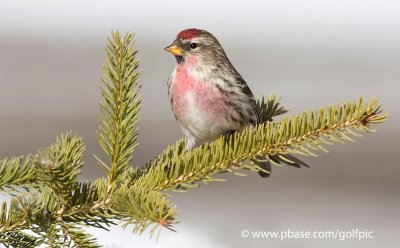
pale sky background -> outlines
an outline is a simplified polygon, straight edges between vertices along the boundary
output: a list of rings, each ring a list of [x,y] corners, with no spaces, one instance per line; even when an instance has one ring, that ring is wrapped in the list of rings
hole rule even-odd
[[[141,61],[143,102],[139,143],[134,164],[142,165],[182,136],[176,124],[168,103],[166,81],[173,69],[176,60],[162,49],[171,43],[180,30],[194,27],[208,30],[218,38],[236,68],[246,80],[257,97],[274,92],[281,96],[293,113],[363,96],[377,96],[391,115],[389,122],[377,126],[377,133],[369,134],[353,143],[330,147],[330,154],[320,154],[320,158],[303,158],[312,168],[298,170],[293,168],[274,168],[271,178],[264,180],[252,174],[244,178],[221,174],[228,182],[210,184],[183,194],[174,194],[173,200],[179,207],[177,234],[163,229],[157,243],[146,234],[139,237],[117,227],[108,232],[92,230],[101,245],[112,247],[157,247],[164,248],[199,247],[221,248],[230,247],[359,247],[396,246],[400,241],[398,235],[400,174],[398,140],[399,136],[400,110],[398,100],[400,76],[400,2],[385,0],[346,0],[324,1],[311,0],[217,1],[77,1],[73,0],[63,1],[38,0],[34,1],[2,0],[0,4],[0,157],[31,153],[52,143],[58,134],[71,130],[83,136],[87,145],[86,163],[82,179],[93,179],[103,173],[97,166],[91,154],[102,154],[96,142],[97,104],[99,100],[100,67],[105,58],[104,50],[105,38],[113,30],[135,32]],[[354,228],[374,230],[374,240],[284,240],[240,238],[240,230],[247,229],[252,231],[317,230],[350,230]]]

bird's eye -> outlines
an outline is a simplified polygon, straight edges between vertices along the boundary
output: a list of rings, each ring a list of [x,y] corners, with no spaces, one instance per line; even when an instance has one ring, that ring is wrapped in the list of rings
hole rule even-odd
[[[192,49],[196,49],[197,47],[197,43],[190,43],[190,48]]]

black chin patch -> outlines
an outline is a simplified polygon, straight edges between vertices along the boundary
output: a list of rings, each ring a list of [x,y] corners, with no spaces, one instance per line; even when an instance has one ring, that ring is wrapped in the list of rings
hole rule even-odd
[[[184,61],[184,60],[183,56],[175,56],[176,60],[178,64],[182,64]]]

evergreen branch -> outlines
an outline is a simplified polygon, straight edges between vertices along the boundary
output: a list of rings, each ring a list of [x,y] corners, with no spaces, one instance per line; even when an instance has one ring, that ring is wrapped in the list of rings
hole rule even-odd
[[[147,227],[153,224],[158,224],[158,226],[170,227],[170,225],[174,223],[174,219],[176,214],[176,208],[167,198],[164,194],[154,191],[150,191],[134,186],[125,186],[116,190],[112,201],[113,210],[125,223],[123,227],[133,224],[134,226],[133,232],[141,234]],[[153,227],[152,233],[156,230]]]
[[[85,248],[94,248],[101,247],[96,243],[96,239],[76,225],[74,224],[67,223],[63,223],[62,222],[61,227],[65,236],[64,241],[65,245],[64,247]]]
[[[3,202],[0,211],[0,233],[3,235],[8,232],[13,232],[22,230],[27,228],[33,223],[44,216],[44,213],[42,208],[43,204],[40,203],[38,197],[37,199],[33,193],[27,193],[23,196],[19,196],[11,198],[9,205],[7,202]]]
[[[40,241],[36,243],[38,243],[41,245],[47,245],[47,247],[66,247],[67,243],[67,241],[64,237],[59,224],[58,221],[54,222],[45,221],[47,222],[42,222],[38,223],[38,228],[37,228],[39,236],[40,236]]]
[[[25,232],[21,231],[11,231],[13,232],[0,233],[0,243],[6,247],[21,248],[32,248],[37,247],[38,238]]]
[[[71,192],[67,208],[62,208],[54,213],[54,219],[61,220],[67,223],[72,223],[82,225],[87,225],[108,230],[109,225],[115,225],[113,220],[117,218],[109,209],[109,198],[107,198],[107,181],[103,178],[98,178],[94,183],[84,182],[79,183],[79,185],[75,190]]]
[[[191,187],[197,180],[206,182],[216,180],[212,175],[223,171],[235,171],[239,169],[246,169],[258,171],[263,171],[256,163],[250,164],[243,163],[250,159],[255,159],[259,156],[277,156],[284,160],[283,155],[289,153],[305,155],[316,155],[309,150],[325,150],[321,144],[328,143],[326,139],[342,143],[346,140],[351,140],[350,136],[358,136],[357,132],[370,131],[369,124],[380,123],[387,119],[387,114],[381,112],[378,100],[374,98],[367,104],[362,104],[362,97],[357,104],[353,101],[320,109],[320,111],[310,111],[286,118],[279,122],[269,122],[250,127],[235,135],[228,146],[226,140],[222,137],[213,142],[184,153],[185,141],[181,140],[174,146],[169,147],[153,162],[148,165],[143,175],[136,180],[135,185],[139,187],[151,190],[168,190],[181,185]]]
[[[27,242],[34,242],[33,248],[41,244],[45,244],[51,247],[98,247],[90,235],[79,229],[78,225],[87,225],[102,228],[102,224],[109,224],[116,217],[112,215],[103,216],[99,210],[86,213],[82,212],[78,214],[84,215],[79,219],[74,215],[70,213],[70,209],[65,210],[65,214],[58,211],[62,205],[54,190],[47,187],[38,194],[32,192],[16,197],[12,198],[9,206],[5,201],[0,210],[0,240],[9,240],[11,246],[17,246],[28,247]],[[28,235],[24,230],[29,230],[37,235],[35,236]],[[30,237],[29,241],[26,237]]]
[[[267,99],[266,101],[264,97],[257,101],[258,108],[259,107],[261,119],[261,123],[268,122],[272,121],[274,117],[284,114],[288,112],[287,108],[283,106],[280,106],[281,98],[277,99],[276,95],[272,93]]]
[[[32,156],[28,155],[24,161],[22,156],[18,157],[6,158],[0,161],[0,190],[4,190],[7,188],[15,189],[17,187],[23,187],[27,189],[32,186],[34,186],[34,182],[36,181],[36,171],[33,165],[31,164]]]
[[[134,42],[133,35],[127,34],[123,39],[118,32],[112,32],[112,36],[106,49],[108,59],[106,64],[103,68],[103,75],[102,80],[105,86],[100,88],[104,101],[99,103],[100,113],[99,129],[97,134],[100,145],[110,160],[110,166],[98,159],[99,163],[109,170],[108,178],[109,176],[110,192],[112,184],[124,173],[122,173],[129,165],[132,159],[138,132],[137,122],[138,122],[140,106],[140,99],[138,92],[140,87],[139,82],[138,61],[136,58],[137,51],[133,49]]]
[[[82,141],[82,138],[75,136],[74,137],[69,133],[58,138],[57,137],[56,143],[45,149],[39,151],[35,161],[38,177],[44,185],[54,190],[57,195],[61,197],[61,202],[62,206],[59,213],[62,214],[68,206],[70,200],[74,192],[79,187],[78,176],[81,172],[81,169],[83,165],[83,157],[85,148]]]
[[[176,214],[176,210],[172,203],[162,194],[158,192],[144,190],[133,186],[128,177],[126,177],[123,185],[114,190],[111,198],[102,199],[99,195],[104,195],[107,188],[105,187],[106,181],[100,180],[101,183],[94,183],[94,185],[87,184],[83,185],[81,189],[74,198],[73,204],[74,206],[64,212],[63,216],[63,221],[71,223],[89,225],[108,230],[107,228],[110,224],[114,224],[112,220],[121,220],[125,222],[124,227],[130,224],[135,224],[134,232],[141,233],[149,226],[153,224],[158,224],[155,226],[160,226],[169,227],[174,222],[174,218]]]
[[[149,226],[153,224],[168,227],[174,222],[174,218],[176,214],[176,209],[163,194],[153,191],[147,191],[133,186],[129,177],[125,177],[124,183],[114,190],[111,198],[104,198],[100,196],[106,194],[107,189],[105,180],[97,180],[92,186],[88,183],[82,186],[81,190],[74,195],[73,207],[65,211],[62,217],[65,222],[88,225],[108,230],[107,227],[115,222],[111,220],[121,220],[125,222],[124,227],[130,224],[135,224],[134,232],[141,233]]]

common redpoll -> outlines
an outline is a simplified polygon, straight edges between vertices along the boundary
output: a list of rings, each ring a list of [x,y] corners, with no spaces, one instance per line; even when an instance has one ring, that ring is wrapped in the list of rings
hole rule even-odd
[[[242,77],[231,64],[218,40],[207,31],[196,29],[188,29],[180,32],[172,44],[164,49],[176,57],[176,66],[168,82],[168,92],[173,112],[182,131],[187,138],[187,150],[207,142],[211,142],[222,135],[228,135],[236,131],[240,131],[247,126],[258,124],[261,120],[259,108],[252,92]],[[265,170],[270,171],[269,162],[261,162],[256,163]],[[259,173],[263,176],[268,176],[268,173]]]

